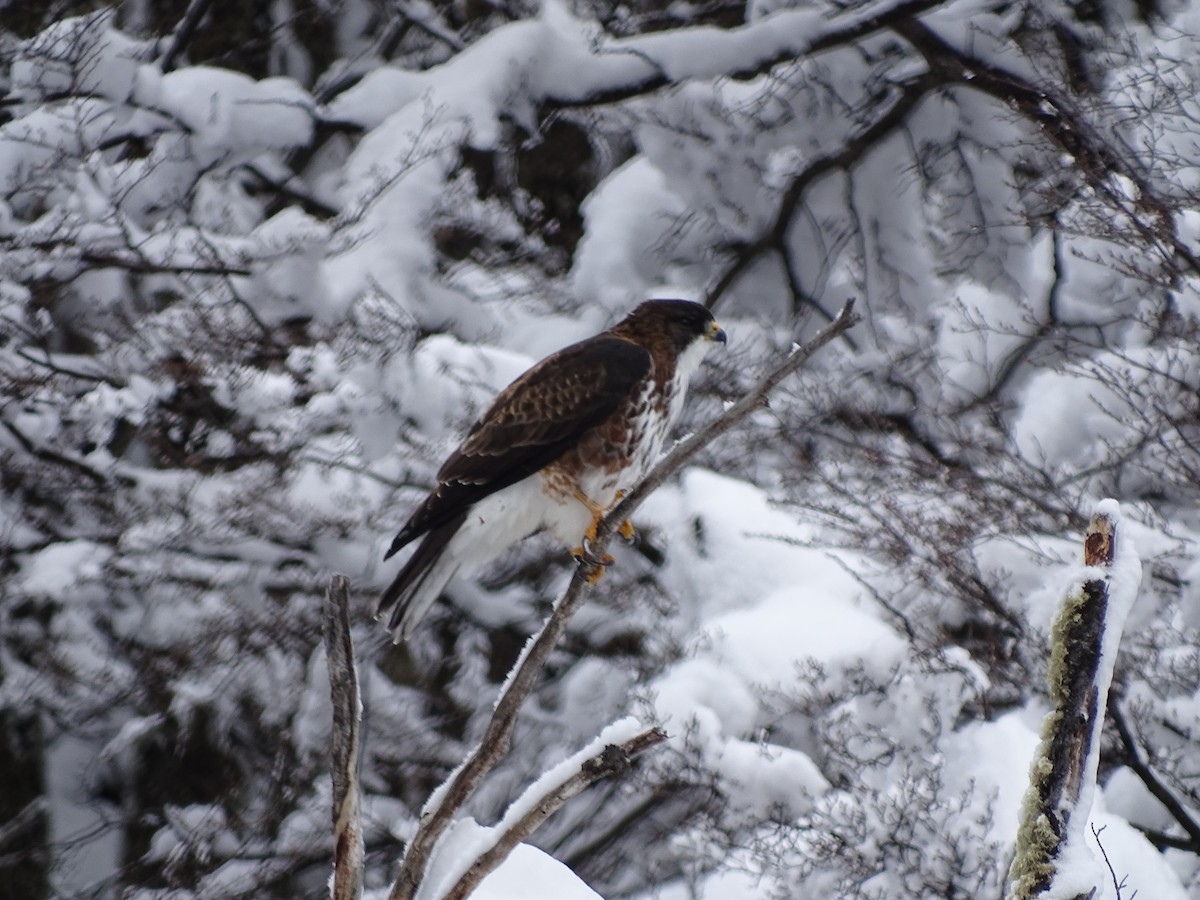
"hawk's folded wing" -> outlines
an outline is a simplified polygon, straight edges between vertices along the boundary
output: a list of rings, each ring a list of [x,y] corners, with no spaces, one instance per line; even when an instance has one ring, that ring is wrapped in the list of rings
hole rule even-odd
[[[504,390],[471,429],[458,449],[447,459],[438,474],[438,485],[393,541],[385,559],[416,538],[464,513],[472,504],[541,470],[575,446],[588,430],[599,425],[637,396],[652,368],[651,355],[632,341],[604,334],[567,347],[537,364]]]

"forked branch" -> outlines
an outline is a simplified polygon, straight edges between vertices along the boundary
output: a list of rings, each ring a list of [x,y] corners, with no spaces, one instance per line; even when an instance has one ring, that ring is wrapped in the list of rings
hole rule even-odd
[[[548,818],[572,798],[600,780],[622,774],[629,768],[632,758],[666,740],[668,734],[657,728],[650,728],[619,744],[608,744],[598,753],[583,762],[577,770],[547,791],[510,823],[505,823],[502,832],[494,844],[478,857],[444,896],[443,900],[463,900],[479,885],[486,876],[500,865],[520,842],[526,839]]]

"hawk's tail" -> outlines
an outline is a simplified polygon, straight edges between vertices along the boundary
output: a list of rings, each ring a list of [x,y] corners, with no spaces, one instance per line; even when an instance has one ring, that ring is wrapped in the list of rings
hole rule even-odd
[[[394,633],[396,642],[406,640],[412,633],[462,564],[461,560],[446,552],[449,544],[465,520],[465,513],[432,530],[423,538],[416,551],[401,570],[382,596],[375,617],[381,619],[390,612],[387,628]]]

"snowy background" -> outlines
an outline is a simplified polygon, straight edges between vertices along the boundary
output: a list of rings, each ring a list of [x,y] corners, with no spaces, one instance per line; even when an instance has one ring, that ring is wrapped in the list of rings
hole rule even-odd
[[[1080,578],[1081,536],[1096,500],[1115,497],[1144,572],[1119,651],[1092,823],[1114,872],[1096,897],[1183,898],[1200,892],[1200,54],[1200,14],[1178,0],[1120,2],[591,0],[282,0],[260,5],[130,1],[114,6],[0,3],[0,879],[16,897],[318,897],[330,869],[329,690],[320,635],[321,598],[332,571],[350,576],[366,706],[364,772],[368,888],[382,897],[422,804],[479,734],[500,680],[571,574],[564,549],[536,537],[452,592],[408,646],[392,647],[370,613],[394,569],[381,555],[452,445],[497,390],[540,356],[609,325],[645,296],[686,296],[710,302],[730,341],[698,374],[682,432],[698,428],[854,295],[865,319],[640,510],[640,543],[625,548],[574,624],[517,727],[513,752],[472,803],[460,834],[493,824],[527,784],[629,715],[671,734],[628,773],[574,799],[486,885],[480,895],[631,898],[1000,897],[1046,698],[1048,630],[1065,591]]]

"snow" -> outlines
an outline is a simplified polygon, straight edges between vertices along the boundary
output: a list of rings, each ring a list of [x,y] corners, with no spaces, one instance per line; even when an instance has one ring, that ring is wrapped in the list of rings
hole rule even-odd
[[[581,298],[609,309],[622,308],[647,293],[654,281],[656,269],[653,251],[664,238],[668,223],[685,209],[683,201],[668,188],[664,174],[645,157],[637,156],[612,172],[590,195],[581,210],[588,227],[577,251],[572,274],[574,292]]]
[[[702,638],[708,638],[721,662],[747,677],[753,675],[762,683],[768,684],[785,680],[794,675],[798,662],[815,659],[828,667],[851,664],[861,659],[868,661],[869,668],[880,674],[895,663],[904,651],[903,640],[874,615],[857,608],[853,598],[847,603],[844,593],[821,589],[820,583],[813,589],[788,589],[770,595],[757,605],[710,620]],[[839,586],[844,592],[849,575],[814,551],[829,570],[826,574],[843,583]]]
[[[284,149],[305,144],[310,140],[313,124],[313,111],[310,98],[293,80],[284,78],[270,78],[259,81],[223,69],[195,66],[177,70],[154,78],[147,77],[140,81],[137,102],[175,118],[196,135],[201,147],[197,148],[202,161],[207,153],[220,154],[232,143],[249,156],[266,149]]]
[[[1038,744],[1038,734],[1035,725],[1024,712],[1012,712],[991,722],[978,723],[955,732],[948,741],[946,770],[952,781],[952,789],[965,790],[971,788],[984,797],[996,796],[990,810],[993,817],[991,832],[997,840],[1008,841],[1016,834],[1026,778],[1031,760]]]
[[[771,882],[751,873],[731,869],[711,873],[697,879],[697,883],[681,883],[669,885],[646,896],[646,900],[712,900],[771,900],[776,896],[771,889]]]
[[[613,848],[587,870],[601,892],[636,898],[999,895],[1044,707],[1045,644],[1062,597],[1085,578],[1075,521],[1093,505],[1120,519],[1103,678],[1120,664],[1126,709],[1167,785],[1184,797],[1200,725],[1200,518],[1196,513],[1197,280],[1183,255],[1200,247],[1196,9],[1178,3],[1150,25],[1114,5],[1105,31],[1068,4],[1039,5],[1033,24],[1071,45],[1095,83],[1077,93],[1059,42],[1033,40],[1027,5],[958,0],[937,4],[919,20],[960,51],[1046,86],[1040,114],[1074,113],[1139,176],[1095,175],[1014,108],[971,88],[928,85],[921,56],[886,32],[808,52],[836,31],[887,13],[899,0],[843,5],[756,0],[737,24],[694,2],[663,5],[661,18],[598,2],[459,4],[409,3],[392,10],[355,0],[295,17],[280,5],[253,76],[234,48],[188,48],[163,72],[167,35],[143,7],[58,19],[24,40],[5,32],[9,100],[0,129],[0,545],[0,722],[33,714],[43,735],[55,892],[82,893],[118,872],[124,821],[146,822],[150,866],[168,887],[119,886],[137,898],[229,896],[285,872],[278,891],[307,889],[288,869],[328,848],[329,698],[319,632],[320,598],[331,571],[348,572],[368,710],[362,778],[374,898],[444,778],[479,737],[503,672],[571,574],[563,549],[542,535],[457,585],[410,646],[385,649],[369,618],[383,572],[382,549],[493,393],[546,354],[605,328],[642,297],[711,297],[738,353],[704,363],[681,430],[696,433],[774,357],[797,345],[849,295],[867,319],[643,505],[636,518],[644,543],[620,548],[519,719],[513,750],[467,809],[446,840],[434,869],[442,885],[600,746],[658,723],[669,735],[629,776],[564,807],[535,838],[563,860],[586,859],[595,840]],[[1130,895],[1183,898],[1200,884],[1194,855],[1157,852],[1132,825],[1172,831],[1171,813],[1113,758],[1105,785],[1085,785],[1059,887],[1116,896],[1091,828]],[[523,843],[475,896],[598,897],[559,861]],[[585,135],[576,184],[540,184],[529,153],[562,122]],[[171,765],[180,734],[221,761],[198,798],[148,767]],[[868,147],[859,141],[904,92],[920,89],[921,102]],[[579,234],[542,225],[558,198],[582,207]]]
[[[1033,310],[1017,299],[979,285],[965,285],[958,290],[958,302],[948,309],[938,331],[938,355],[943,361],[943,389],[946,403],[956,405],[983,396],[993,385],[1013,353],[1029,339],[1045,316],[1045,310]]]
[[[64,736],[50,747],[46,761],[46,782],[49,787],[47,800],[51,841],[64,847],[55,870],[51,888],[60,895],[70,895],[90,885],[96,877],[113,869],[121,853],[120,836],[116,831],[103,828],[104,811],[88,800],[81,787],[94,772],[92,765],[96,748],[91,741]]]
[[[20,584],[29,593],[57,596],[78,582],[98,579],[102,574],[106,563],[110,560],[113,554],[111,549],[88,541],[78,540],[51,545],[31,555],[26,561]]]
[[[600,895],[592,890],[565,865],[532,845],[522,843],[517,846],[502,865],[486,877],[471,896],[477,900],[598,900]]]
[[[1139,347],[1121,353],[1103,352],[1084,363],[1059,371],[1045,371],[1027,385],[1025,401],[1013,427],[1014,440],[1024,458],[1034,464],[1065,473],[1093,467],[1114,446],[1123,443],[1127,423],[1139,415],[1139,406],[1162,394],[1162,403],[1170,403],[1165,387],[1171,382],[1182,382],[1192,389],[1200,389],[1200,377],[1194,367],[1185,365],[1174,347]]]

